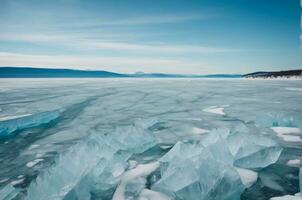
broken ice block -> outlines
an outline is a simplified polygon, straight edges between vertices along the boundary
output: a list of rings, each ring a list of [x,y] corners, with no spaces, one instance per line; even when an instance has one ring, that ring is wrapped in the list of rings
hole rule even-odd
[[[162,175],[161,179],[152,186],[152,190],[158,191],[177,199],[200,200],[212,199],[215,200],[222,200],[231,199],[233,200],[240,199],[240,195],[245,187],[242,183],[240,177],[235,169],[231,166],[215,158],[208,149],[200,144],[196,144],[179,142],[161,159],[160,158]]]
[[[55,119],[59,117],[60,113],[58,110],[54,110],[56,111],[48,111],[31,115],[28,115],[17,118],[7,120],[3,121],[0,121],[0,138],[8,137],[9,135],[18,130],[20,130],[37,126],[48,123]]]
[[[282,149],[277,143],[268,137],[258,134],[249,133],[243,132],[232,132],[226,139],[229,147],[234,157],[234,165],[243,168],[251,169],[262,168],[266,167],[274,163],[278,160],[281,153]]]
[[[0,199],[3,200],[9,200],[13,199],[18,195],[19,191],[19,190],[13,187],[13,185],[9,184],[7,185],[0,190]]]

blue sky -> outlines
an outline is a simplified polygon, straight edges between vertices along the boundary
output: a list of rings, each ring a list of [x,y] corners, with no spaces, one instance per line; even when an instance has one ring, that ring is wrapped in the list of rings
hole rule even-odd
[[[154,0],[31,0],[0,0],[0,66],[25,66],[57,68],[96,69],[126,73],[143,72],[181,73],[192,74],[232,73],[243,73],[264,70],[302,69],[302,51],[300,38],[301,30],[301,9],[299,0]]]

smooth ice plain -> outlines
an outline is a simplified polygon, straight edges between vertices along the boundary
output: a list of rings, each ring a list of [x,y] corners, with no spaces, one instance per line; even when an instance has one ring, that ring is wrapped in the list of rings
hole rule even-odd
[[[197,79],[139,79],[122,78],[118,79],[0,79],[0,200],[110,200],[240,200],[293,199],[302,199],[300,194],[299,173],[301,166],[302,144],[302,82],[298,80]]]

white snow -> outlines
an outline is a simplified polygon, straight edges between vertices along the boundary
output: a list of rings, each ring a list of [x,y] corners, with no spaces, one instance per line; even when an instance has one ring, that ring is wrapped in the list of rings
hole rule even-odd
[[[293,127],[272,127],[271,129],[277,133],[277,134],[281,134],[281,135],[285,134],[296,133],[301,133],[301,130],[299,128]]]
[[[302,195],[301,197],[300,193],[295,194],[294,196],[292,195],[288,195],[277,197],[270,198],[270,200],[302,200]]]
[[[16,185],[21,183],[25,180],[23,179],[19,179],[11,182],[12,185]]]
[[[287,165],[294,167],[299,167],[301,164],[301,160],[299,159],[292,159],[294,160],[289,160],[287,163]]]
[[[26,166],[30,168],[34,166],[40,162],[44,160],[42,159],[36,159],[36,160],[28,162],[26,165]]]
[[[202,111],[215,114],[220,115],[225,115],[224,111],[224,107],[211,106],[211,107],[206,108]]]
[[[293,142],[297,142],[302,141],[301,137],[296,135],[288,135],[291,134],[300,134],[301,132],[302,131],[298,128],[294,127],[272,127],[271,129],[275,132],[277,133],[278,137],[282,138],[284,141]]]
[[[152,173],[154,171],[159,167],[159,162],[151,162],[153,163],[143,164],[137,165],[137,167],[128,171],[125,172],[122,176],[120,183],[117,188],[113,196],[112,200],[124,200],[126,199],[124,195],[126,186],[129,181],[136,179],[140,177],[145,177]]]
[[[171,198],[170,198],[164,194],[163,194],[159,192],[154,191],[147,189],[143,189],[140,194],[138,200],[171,200]]]
[[[1,116],[0,121],[5,121],[19,118],[27,116],[30,116],[32,114],[25,114],[21,115],[9,116],[2,117]]]
[[[8,178],[3,178],[5,179],[0,180],[0,183],[3,183],[9,180]]]
[[[223,105],[219,106],[211,106],[202,110],[205,112],[211,113],[215,114],[220,115],[225,115],[224,108],[229,107],[229,105]]]
[[[258,177],[258,176],[257,172],[254,172],[254,171],[242,168],[236,168],[237,171],[240,176],[242,182],[246,187],[250,187],[251,186],[257,181]]]
[[[200,134],[204,134],[209,132],[209,130],[203,129],[197,127],[193,127],[192,129],[192,133],[195,134],[199,135]]]

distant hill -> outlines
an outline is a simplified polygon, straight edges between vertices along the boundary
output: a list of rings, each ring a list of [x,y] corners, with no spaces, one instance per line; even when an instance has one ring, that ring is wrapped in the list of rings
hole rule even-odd
[[[283,77],[287,78],[301,76],[302,78],[302,70],[288,70],[286,71],[280,71],[262,72],[256,72],[243,75],[243,77],[248,78],[274,78]]]
[[[192,75],[188,75],[176,74],[172,74],[156,73],[147,73],[139,72],[141,73],[130,74],[131,77],[140,78],[181,78],[192,77]]]
[[[21,67],[0,67],[0,78],[127,78],[125,77],[132,78],[239,78],[242,76],[239,74],[221,74],[199,75],[195,75],[175,74],[153,73],[146,73],[140,72],[132,74],[125,74],[117,73],[106,71],[101,71],[93,70],[95,71],[85,70],[59,69],[47,68],[43,68]]]
[[[143,78],[240,78],[243,76],[239,74],[215,74],[203,75],[179,74],[172,74],[154,73],[146,73],[141,72],[130,75],[130,76],[134,77]]]
[[[240,74],[210,74],[208,75],[204,75],[198,77],[211,78],[240,78],[243,76]]]
[[[0,78],[64,78],[83,78],[88,77],[95,78],[102,77],[100,78],[113,77],[129,77],[128,75],[116,73],[105,71],[94,71],[63,69],[56,69],[42,68],[20,67],[0,67]]]

